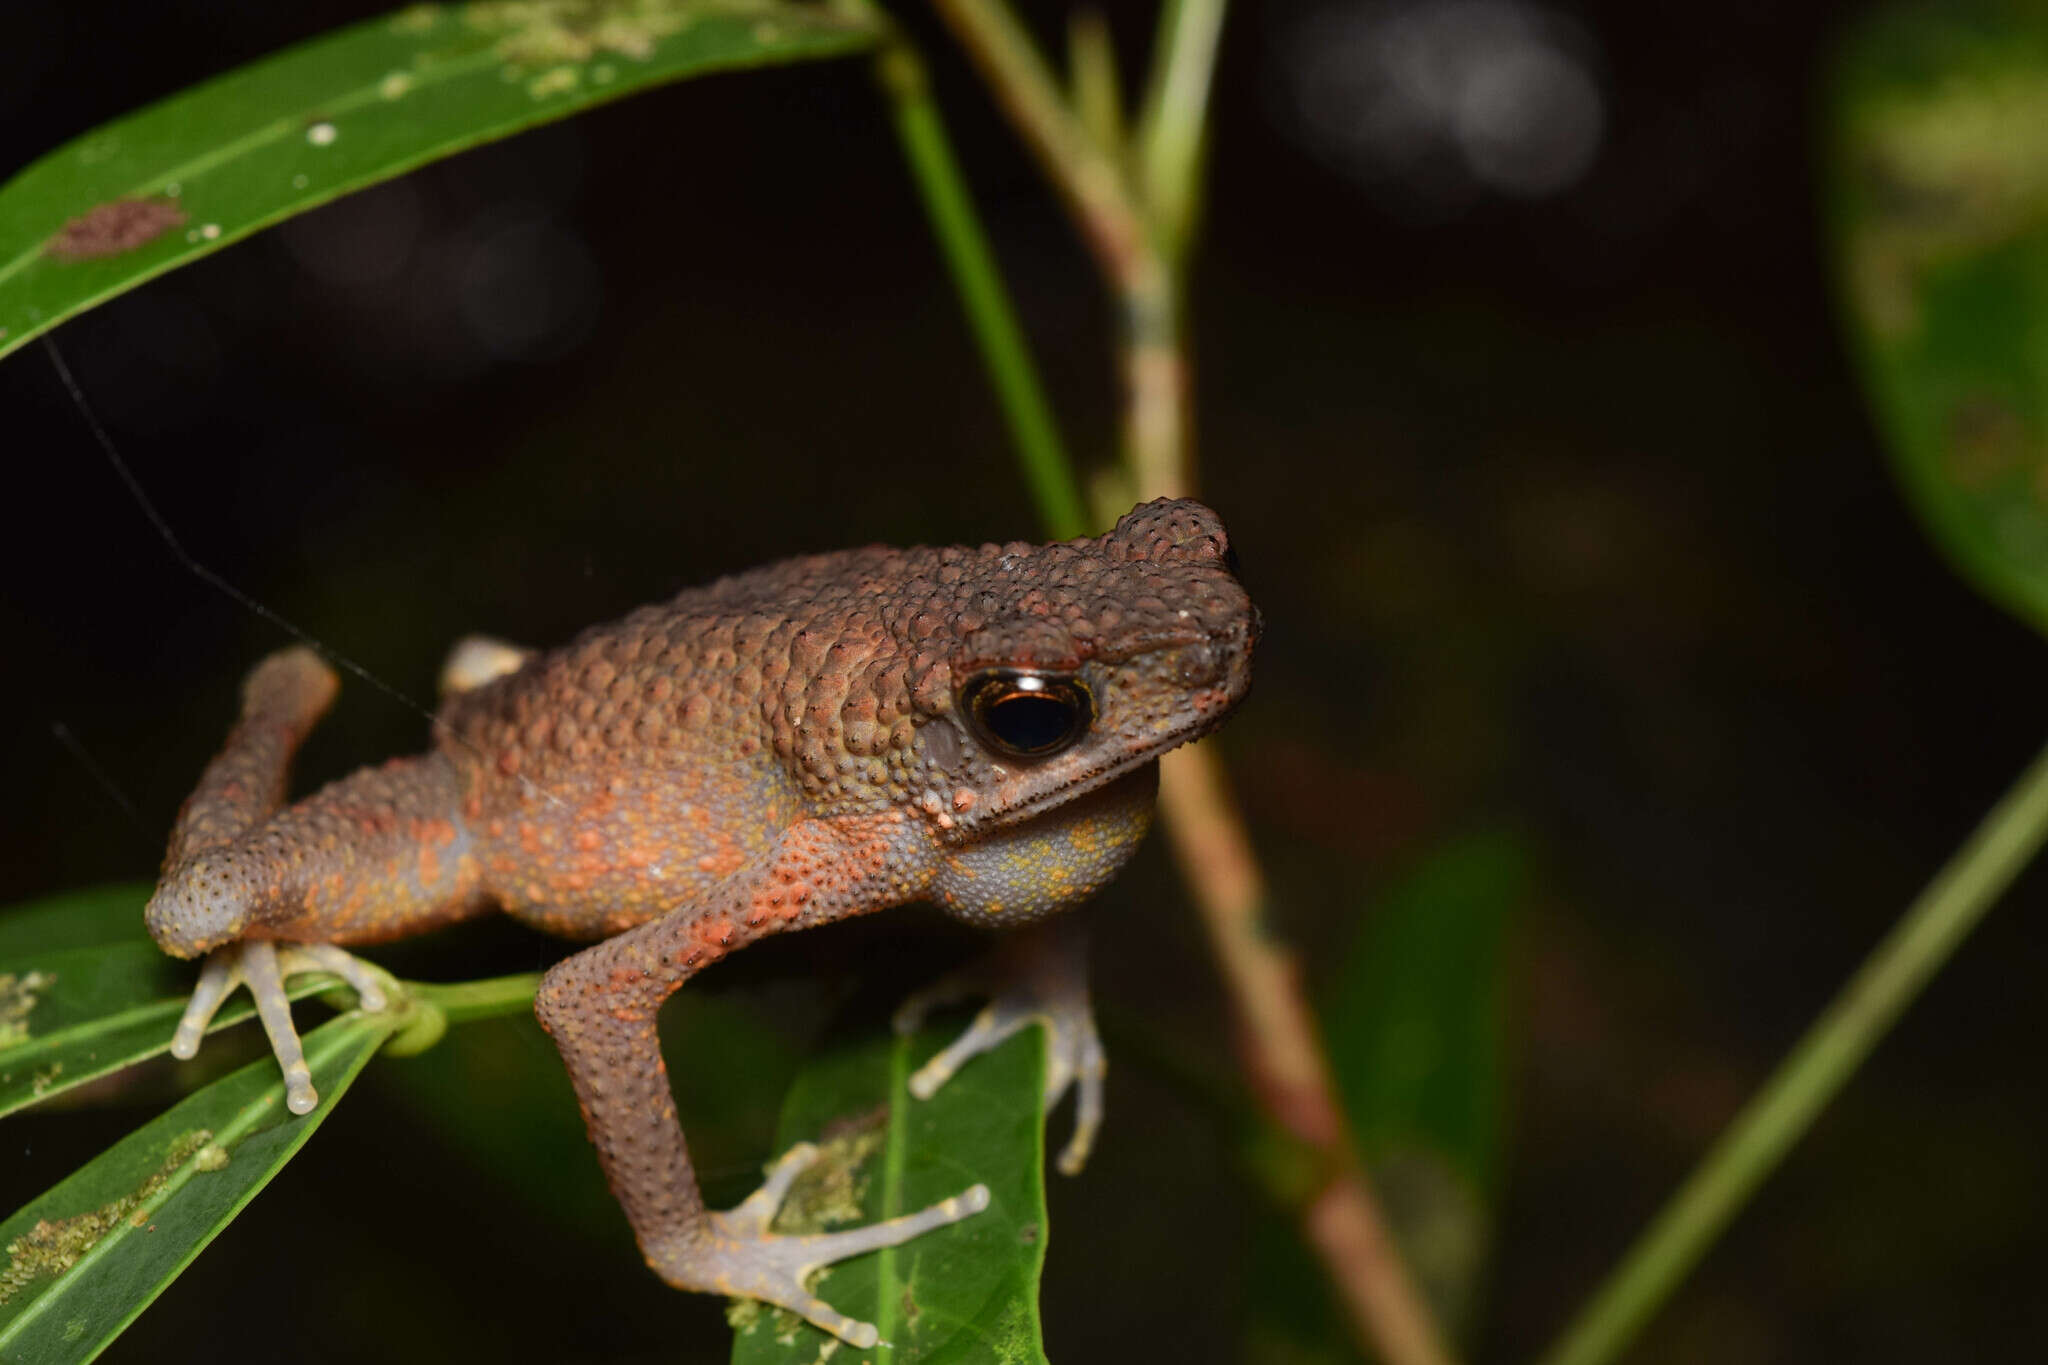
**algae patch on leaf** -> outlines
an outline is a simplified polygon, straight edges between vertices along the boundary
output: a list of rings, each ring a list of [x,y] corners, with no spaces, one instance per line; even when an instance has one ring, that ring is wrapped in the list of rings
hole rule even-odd
[[[56,975],[37,971],[23,973],[0,973],[0,1048],[12,1047],[28,1041],[31,1036],[28,1021],[43,992],[55,983]]]
[[[502,33],[495,47],[500,57],[523,66],[586,61],[601,52],[646,61],[660,41],[681,31],[696,18],[713,10],[698,0],[491,0],[479,0],[460,11],[466,25],[487,33]]]
[[[213,1137],[209,1130],[200,1129],[181,1135],[173,1144],[163,1164],[130,1193],[84,1213],[57,1220],[39,1220],[32,1229],[5,1245],[8,1264],[0,1274],[0,1306],[5,1304],[38,1279],[60,1275],[71,1268],[109,1232],[148,1203],[182,1165],[198,1154],[203,1158]]]
[[[816,1232],[834,1224],[860,1220],[866,1189],[866,1167],[871,1157],[883,1147],[886,1112],[878,1110],[863,1127],[841,1130],[819,1143],[819,1159],[794,1182],[772,1225],[779,1232]]]

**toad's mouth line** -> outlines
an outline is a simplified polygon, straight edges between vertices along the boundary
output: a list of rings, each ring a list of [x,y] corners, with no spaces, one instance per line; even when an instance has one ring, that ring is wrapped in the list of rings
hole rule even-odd
[[[1174,749],[1204,737],[1220,728],[1230,715],[1228,708],[1220,714],[1202,717],[1139,755],[1116,761],[1100,769],[1083,773],[991,818],[982,821],[962,820],[942,836],[947,844],[965,844],[994,830],[1011,828],[1130,775]]]

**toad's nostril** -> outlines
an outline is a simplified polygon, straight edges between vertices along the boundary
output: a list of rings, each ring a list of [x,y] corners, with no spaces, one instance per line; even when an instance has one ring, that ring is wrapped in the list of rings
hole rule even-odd
[[[1206,641],[1184,646],[1179,650],[1175,660],[1176,679],[1184,686],[1192,688],[1204,686],[1216,680],[1223,670],[1225,659],[1224,653],[1216,644]]]

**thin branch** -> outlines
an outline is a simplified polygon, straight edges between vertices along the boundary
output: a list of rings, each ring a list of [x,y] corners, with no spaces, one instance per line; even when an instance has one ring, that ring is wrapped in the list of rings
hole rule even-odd
[[[1154,223],[1171,257],[1183,259],[1199,201],[1201,161],[1216,54],[1226,7],[1225,0],[1167,0],[1162,14],[1152,80],[1140,120],[1137,141],[1142,186]]]
[[[965,185],[918,53],[899,37],[877,58],[877,78],[889,99],[898,136],[975,338],[1028,482],[1051,533],[1061,539],[1084,534],[1088,528],[1084,504],[1051,409],[1039,381],[1008,294]]]
[[[1079,8],[1071,14],[1068,26],[1068,47],[1072,103],[1079,121],[1095,143],[1121,162],[1127,136],[1124,124],[1123,97],[1113,40],[1105,17],[1099,9]]]
[[[1304,1236],[1329,1271],[1363,1343],[1390,1365],[1447,1365],[1452,1356],[1398,1252],[1350,1135],[1293,952],[1269,931],[1263,874],[1214,751],[1198,746],[1162,760],[1161,818],[1206,927],[1240,1025],[1244,1065],[1272,1118],[1318,1153],[1329,1174],[1302,1209]],[[1191,411],[1192,384],[1183,308],[1188,245],[1192,240],[1209,93],[1226,0],[1167,0],[1138,136],[1138,159],[1150,229],[1145,257],[1123,275],[1126,461],[1139,498],[1185,495],[1196,483]]]
[[[1122,450],[1137,499],[1188,496],[1195,489],[1195,455],[1190,413],[1192,377],[1182,323],[1182,292],[1175,272],[1163,257],[1149,251],[1133,264],[1120,298],[1124,312],[1121,362],[1124,382]]]
[[[1115,156],[1097,143],[1066,103],[1060,87],[1029,35],[1002,0],[932,0],[935,7],[950,26],[1049,179],[1067,203],[1102,270],[1119,288],[1144,257],[1151,255],[1150,230]]]
[[[1304,991],[1298,958],[1271,934],[1265,919],[1266,895],[1259,863],[1210,747],[1198,746],[1169,753],[1161,762],[1160,808],[1163,826],[1201,915],[1237,1017],[1243,1065],[1263,1106],[1276,1123],[1318,1155],[1327,1175],[1301,1208],[1304,1234],[1330,1274],[1364,1343],[1390,1365],[1445,1365],[1452,1359],[1402,1261],[1356,1154]]]
[[[1910,907],[1734,1121],[1542,1361],[1547,1365],[1602,1365],[1621,1353],[1834,1096],[1912,1000],[2048,839],[2048,748],[2044,748]]]
[[[1158,496],[1185,493],[1192,485],[1192,451],[1186,419],[1187,367],[1179,326],[1178,269],[1125,175],[1116,150],[1102,145],[1066,102],[1059,85],[1029,35],[1002,0],[932,0],[985,77],[995,97],[1066,202],[1124,311],[1126,397],[1123,448],[1135,480]],[[1213,33],[1209,45],[1186,41],[1160,53],[1160,59],[1213,61]],[[1197,81],[1155,75],[1153,87],[1207,95],[1207,75]],[[1201,110],[1174,103],[1176,127],[1193,122],[1193,146],[1199,147]],[[1197,8],[1220,5],[1220,0],[1192,0]],[[1175,164],[1192,176],[1194,159]]]
[[[1135,193],[1117,158],[1073,111],[1034,45],[1002,0],[932,0],[978,65],[999,102],[1069,206],[1123,311],[1124,446],[1129,482],[1140,499],[1186,493],[1193,485],[1190,383],[1181,294],[1210,79],[1225,0],[1173,0],[1149,85],[1147,196]],[[1300,1208],[1304,1235],[1331,1273],[1362,1340],[1389,1365],[1446,1365],[1451,1358],[1385,1227],[1343,1117],[1293,954],[1263,930],[1264,884],[1254,852],[1210,751],[1196,747],[1163,759],[1160,803],[1163,822],[1201,912],[1241,1030],[1246,1071],[1275,1122],[1312,1148],[1324,1165],[1324,1179]],[[1170,233],[1155,214],[1154,194],[1178,215]]]

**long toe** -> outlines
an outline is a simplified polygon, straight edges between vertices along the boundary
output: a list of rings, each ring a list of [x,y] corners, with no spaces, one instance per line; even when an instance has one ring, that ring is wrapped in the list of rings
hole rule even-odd
[[[205,1033],[223,1000],[242,980],[237,949],[231,947],[216,952],[208,957],[174,1034],[169,1048],[173,1056],[185,1061],[195,1057]]]
[[[332,944],[293,944],[282,947],[278,954],[280,974],[286,978],[303,973],[324,971],[340,977],[357,995],[359,1009],[376,1014],[388,1007],[395,982],[384,970]]]
[[[728,1231],[737,1236],[761,1236],[767,1233],[774,1218],[793,1183],[820,1158],[820,1149],[811,1143],[800,1142],[781,1155],[771,1167],[763,1184],[741,1204],[721,1216]]]
[[[1039,1016],[1033,1013],[1015,1008],[1015,1002],[999,1000],[985,1007],[966,1030],[913,1074],[908,1083],[909,1090],[917,1099],[930,1099],[969,1059],[992,1050]]]
[[[919,1211],[862,1227],[815,1234],[783,1235],[753,1231],[744,1220],[735,1220],[748,1206],[712,1216],[715,1235],[682,1255],[675,1279],[687,1287],[760,1299],[796,1313],[859,1349],[876,1345],[880,1337],[874,1325],[851,1318],[809,1292],[805,1280],[821,1268],[886,1247],[900,1245],[933,1230],[966,1219],[988,1207],[990,1196],[986,1185],[977,1185]],[[792,1149],[769,1179],[773,1182],[798,1149]]]
[[[273,943],[259,940],[243,944],[241,969],[247,981],[261,1022],[282,1070],[286,1088],[286,1107],[294,1114],[305,1115],[317,1107],[318,1097],[293,1019]]]

